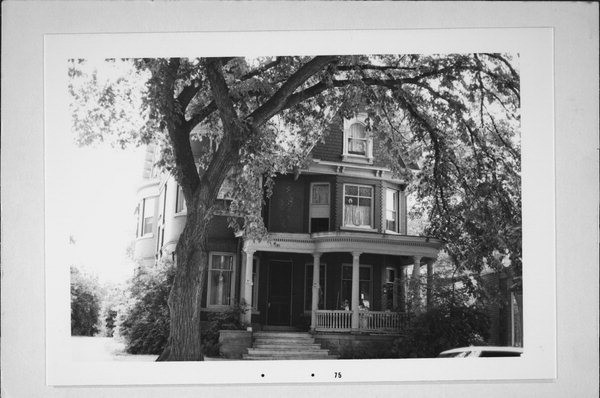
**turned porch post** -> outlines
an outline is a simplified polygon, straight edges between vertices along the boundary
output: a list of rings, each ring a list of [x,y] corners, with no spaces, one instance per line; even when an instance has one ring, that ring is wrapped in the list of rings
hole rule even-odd
[[[359,274],[360,264],[359,260],[361,253],[359,252],[352,252],[353,259],[352,268],[352,294],[351,298],[352,320],[352,329],[356,331],[359,327]]]
[[[413,270],[411,280],[412,306],[413,310],[418,311],[420,310],[421,303],[420,284],[420,274],[421,256],[413,256]]]
[[[426,297],[426,305],[427,310],[431,309],[432,305],[433,293],[433,261],[431,260],[427,262],[427,276]]]
[[[311,330],[314,331],[316,327],[316,312],[318,309],[320,284],[320,259],[321,253],[313,253],[313,278],[312,289],[311,322]]]
[[[253,270],[253,261],[254,251],[250,250],[245,251],[246,256],[245,261],[245,275],[244,298],[245,303],[247,306],[247,311],[244,315],[245,321],[251,327],[252,305],[252,288],[253,282],[252,278]]]

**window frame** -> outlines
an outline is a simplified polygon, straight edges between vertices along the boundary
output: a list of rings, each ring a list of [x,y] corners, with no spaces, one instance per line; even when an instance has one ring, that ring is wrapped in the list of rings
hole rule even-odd
[[[370,304],[368,311],[374,311],[373,308],[374,293],[373,288],[373,266],[370,264],[359,264],[359,295],[360,293],[360,282],[368,282],[365,280],[360,280],[360,268],[369,268],[369,289],[371,297]],[[342,263],[342,268],[340,277],[341,283],[340,287],[340,291],[342,290],[344,281],[348,281],[352,282],[352,279],[344,279],[344,267],[348,267],[352,269],[353,264],[349,263]],[[350,306],[352,305],[351,300],[351,291],[350,294]],[[360,296],[359,298],[359,306],[360,304]],[[354,309],[350,308],[351,312]],[[341,297],[340,300],[344,300]]]
[[[350,229],[366,231],[373,231],[375,227],[374,212],[375,208],[374,204],[375,194],[375,186],[371,185],[360,184],[350,183],[343,183],[342,190],[342,222],[341,229]],[[346,186],[356,186],[358,190],[357,198],[361,198],[360,193],[360,187],[367,188],[371,189],[370,224],[367,226],[345,225],[346,215]]]
[[[312,310],[312,284],[313,282],[311,277],[310,284],[310,291],[309,289],[311,299],[310,304],[311,304],[310,308],[305,308],[307,301],[308,297],[306,286],[307,281],[308,267],[310,266],[314,267],[314,262],[306,262],[304,269],[304,279],[305,283],[304,290],[304,302],[303,300],[304,313],[310,313]],[[327,295],[326,297],[327,281],[327,263],[320,262],[320,267],[324,267],[323,273],[320,272],[319,278],[321,281],[321,275],[325,279],[322,287],[323,291],[323,310],[327,309],[326,301]]]
[[[211,251],[209,254],[209,261],[207,277],[207,281],[206,308],[223,309],[231,307],[235,302],[236,297],[235,290],[235,283],[237,262],[236,259],[236,253],[232,252],[224,252]],[[231,280],[230,283],[231,287],[230,302],[229,304],[210,304],[211,292],[211,275],[213,260],[214,255],[221,256],[231,256],[232,260]]]
[[[309,216],[309,233],[312,233],[312,226],[313,210],[313,206],[327,206],[328,211],[328,222],[327,231],[329,231],[331,227],[331,183],[326,181],[316,181],[310,183]],[[313,203],[313,188],[317,185],[327,185],[328,194],[327,197],[327,204],[319,204]]]
[[[140,237],[145,238],[152,237],[155,225],[154,224],[154,220],[156,219],[155,215],[156,205],[156,196],[150,196],[142,199],[141,208],[142,208],[141,213],[141,220]],[[146,217],[146,201],[150,199],[153,203],[152,215],[150,217]],[[150,232],[144,232],[146,228],[146,219],[152,219],[152,224]]]
[[[342,160],[345,161],[372,164],[373,162],[373,137],[367,129],[367,125],[365,123],[365,119],[369,116],[365,113],[360,113],[350,119],[344,119],[343,124],[343,147]],[[352,137],[350,136],[351,128],[354,124],[358,124],[364,127],[365,131],[365,155],[360,154],[350,153],[348,142]]]
[[[390,187],[385,187],[384,201],[383,212],[383,218],[384,222],[383,229],[385,233],[398,234],[400,233],[400,190],[396,188]],[[387,215],[388,211],[388,203],[387,192],[392,191],[396,196],[396,203],[394,211],[395,213],[395,218],[396,230],[392,230],[388,229],[388,220]]]
[[[177,184],[176,196],[175,201],[175,216],[180,215],[187,214],[187,204],[184,197],[183,192],[181,185]],[[182,207],[183,208],[179,209],[179,201],[180,197],[182,199],[181,204],[182,202]]]

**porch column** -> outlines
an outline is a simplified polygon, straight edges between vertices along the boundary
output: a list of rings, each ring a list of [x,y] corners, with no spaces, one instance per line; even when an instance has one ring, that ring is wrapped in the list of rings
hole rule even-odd
[[[316,327],[316,312],[318,309],[319,298],[320,284],[320,259],[321,253],[313,253],[313,282],[312,287],[311,324],[311,330],[314,331]]]
[[[244,298],[245,304],[248,306],[247,311],[244,315],[244,321],[251,327],[252,305],[252,287],[253,283],[252,279],[253,267],[253,259],[254,251],[250,250],[245,251],[246,256],[245,261],[245,275]]]
[[[352,320],[352,330],[358,330],[359,326],[359,271],[360,263],[359,259],[361,254],[360,252],[352,252],[353,259],[352,268],[352,294],[351,298]]]
[[[420,282],[420,274],[421,256],[413,256],[413,270],[411,280],[411,291],[412,309],[417,313],[420,309],[421,305]]]
[[[433,296],[432,298],[433,290],[433,260],[429,260],[427,263],[427,276],[426,297],[426,305],[427,310],[431,309],[433,303],[432,302]]]
[[[402,265],[398,265],[398,277],[394,285],[395,291],[395,295],[397,294],[396,304],[400,309],[401,313],[406,311],[405,305],[406,299],[405,301],[406,293],[405,285],[406,279],[405,275],[406,271]]]

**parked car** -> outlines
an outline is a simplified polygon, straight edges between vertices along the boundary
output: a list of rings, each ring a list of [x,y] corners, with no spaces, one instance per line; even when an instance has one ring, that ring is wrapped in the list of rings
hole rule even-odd
[[[444,351],[438,355],[438,358],[444,358],[489,357],[520,357],[523,352],[523,348],[519,347],[491,346],[471,346],[467,347],[462,347]]]

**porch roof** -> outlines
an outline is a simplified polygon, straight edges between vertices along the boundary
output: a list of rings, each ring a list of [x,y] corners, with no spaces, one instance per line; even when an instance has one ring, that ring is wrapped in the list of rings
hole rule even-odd
[[[260,251],[306,253],[353,252],[404,256],[417,256],[425,258],[436,258],[443,242],[435,238],[414,236],[340,231],[342,232],[322,232],[309,234],[293,233],[270,233],[265,240],[244,240],[244,251]]]

